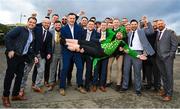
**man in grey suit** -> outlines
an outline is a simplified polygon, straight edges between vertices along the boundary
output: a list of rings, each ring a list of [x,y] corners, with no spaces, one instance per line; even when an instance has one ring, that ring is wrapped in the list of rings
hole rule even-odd
[[[149,55],[153,55],[155,53],[153,49],[147,39],[145,35],[144,29],[138,29],[138,21],[134,19],[129,23],[131,24],[132,32],[129,32],[128,35],[128,44],[131,49],[136,51],[137,53],[142,54],[144,53]],[[141,96],[141,74],[142,64],[142,60],[135,58],[132,57],[127,54],[126,54],[124,58],[124,66],[123,71],[124,75],[123,76],[123,80],[122,87],[120,91],[123,92],[127,90],[128,89],[129,81],[129,75],[130,69],[133,65],[134,71],[135,88],[137,96]],[[150,22],[148,26],[146,29],[149,29],[149,34],[151,30],[153,33],[153,28],[151,28]]]
[[[176,50],[178,45],[177,37],[174,31],[170,30],[165,27],[165,22],[162,20],[158,20],[157,24],[159,31],[159,33],[156,42],[157,55],[157,59],[156,59],[158,67],[160,71],[163,83],[163,89],[165,89],[158,94],[163,97],[163,101],[170,101],[172,99],[173,89],[173,66],[175,55]]]
[[[60,32],[61,26],[61,22],[59,21],[55,21],[54,25],[54,29],[51,29],[50,31],[52,35],[52,53],[53,51],[52,61],[50,65],[50,73],[49,82],[49,86],[48,90],[50,91],[54,89],[53,88],[55,84],[56,79],[56,75],[60,76],[59,75],[61,66],[62,62],[61,63],[62,59],[61,54],[60,39],[60,34],[61,36]],[[57,73],[58,71],[58,75]]]

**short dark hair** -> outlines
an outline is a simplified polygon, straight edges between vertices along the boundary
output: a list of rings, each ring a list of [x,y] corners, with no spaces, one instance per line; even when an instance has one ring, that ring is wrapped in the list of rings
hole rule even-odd
[[[35,20],[37,23],[37,18],[35,17],[30,17],[29,16],[28,21],[31,19]]]
[[[59,15],[57,14],[53,14],[52,17],[54,16],[58,16],[59,18]]]
[[[96,24],[101,24],[101,22],[100,21],[96,21],[95,25]]]
[[[68,16],[72,15],[77,16],[75,13],[69,13]]]
[[[89,19],[85,16],[84,16],[80,19],[82,20],[84,18],[88,20]]]
[[[136,19],[132,19],[130,22],[130,23],[135,22],[138,24],[138,21]]]
[[[93,19],[97,20],[96,19],[96,17],[91,17],[90,20]]]
[[[93,20],[89,20],[88,23],[91,22],[95,23],[95,21]]]
[[[54,22],[56,23],[60,23],[61,25],[61,21],[57,20],[57,21]]]
[[[110,20],[112,18],[107,17],[104,19],[109,19]]]

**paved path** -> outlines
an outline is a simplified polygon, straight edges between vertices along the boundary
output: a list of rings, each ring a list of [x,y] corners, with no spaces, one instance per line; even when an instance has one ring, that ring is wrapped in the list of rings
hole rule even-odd
[[[126,108],[138,108],[142,107],[147,108],[176,108],[180,107],[180,57],[179,55],[175,60],[174,73],[174,96],[172,101],[170,102],[163,102],[161,101],[161,97],[157,96],[157,94],[152,91],[143,91],[143,95],[140,97],[136,96],[133,89],[128,90],[126,93],[121,93],[117,92],[112,88],[107,88],[108,91],[105,93],[99,91],[99,90],[95,93],[91,92],[87,94],[81,94],[75,90],[75,70],[73,70],[73,85],[72,87],[68,87],[66,93],[68,94],[65,96],[61,96],[58,92],[58,86],[51,92],[47,92],[43,94],[39,94],[32,91],[30,87],[31,83],[31,79],[32,71],[31,73],[28,80],[28,86],[26,90],[26,94],[28,98],[28,100],[26,101],[22,101],[12,102],[12,107],[17,108],[69,108]],[[3,82],[6,66],[6,60],[4,54],[4,49],[0,50],[0,84],[0,92],[2,96]],[[2,106],[2,100],[0,103],[0,109]],[[113,69],[114,73],[116,70],[114,67]],[[113,75],[114,79],[115,75]]]

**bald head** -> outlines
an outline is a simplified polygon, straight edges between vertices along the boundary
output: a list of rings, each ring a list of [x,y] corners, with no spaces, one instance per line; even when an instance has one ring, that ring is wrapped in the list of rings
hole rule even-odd
[[[42,25],[44,28],[44,29],[48,30],[50,26],[51,22],[48,18],[44,18],[42,21]]]

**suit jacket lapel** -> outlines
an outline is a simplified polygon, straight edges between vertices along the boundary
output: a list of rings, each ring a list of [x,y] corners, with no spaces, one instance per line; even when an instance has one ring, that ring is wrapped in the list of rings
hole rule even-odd
[[[68,35],[69,36],[71,37],[69,38],[73,38],[72,35],[69,25],[67,23],[67,28],[66,26],[67,30],[66,28]]]
[[[163,33],[161,38],[160,41],[164,39],[165,39],[167,32],[165,29],[164,33]]]

